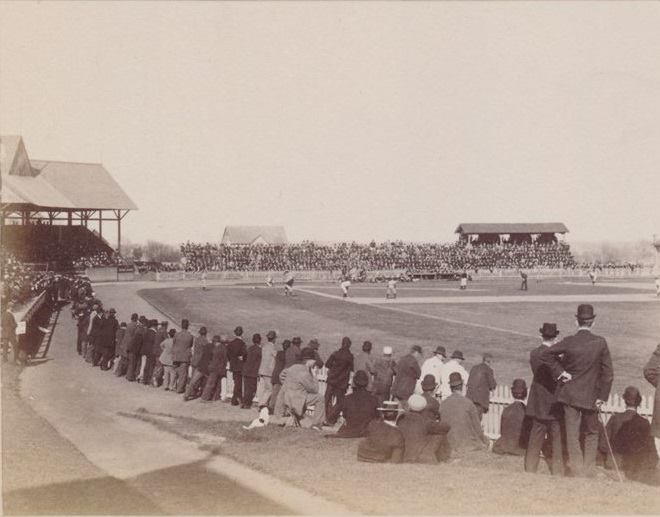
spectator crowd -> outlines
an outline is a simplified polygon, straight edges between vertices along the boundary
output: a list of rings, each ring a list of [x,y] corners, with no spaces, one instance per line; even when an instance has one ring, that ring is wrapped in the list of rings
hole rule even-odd
[[[193,334],[187,319],[182,320],[180,330],[169,328],[168,322],[133,313],[128,322],[118,322],[115,308],[106,309],[86,285],[73,292],[73,315],[77,320],[76,351],[91,365],[129,381],[181,395],[183,402],[219,403],[223,398],[230,404],[258,414],[249,416],[245,429],[273,425],[310,428],[326,438],[358,438],[358,461],[441,463],[470,453],[519,455],[525,471],[535,473],[542,458],[553,475],[596,477],[596,461],[625,474],[631,480],[658,485],[656,438],[660,438],[657,395],[653,425],[636,413],[641,401],[639,389],[630,385],[624,392],[625,411],[612,416],[606,427],[600,423],[600,408],[609,395],[614,373],[606,340],[590,331],[596,315],[591,305],[579,305],[576,315],[578,332],[559,341],[556,323],[544,323],[539,331],[542,344],[529,354],[533,380],[529,390],[524,379],[515,379],[511,388],[514,401],[502,414],[501,435],[494,445],[484,434],[481,422],[490,405],[490,395],[496,386],[493,355],[484,352],[481,363],[466,371],[461,350],[449,353],[440,345],[425,359],[423,348],[414,344],[404,356],[395,359],[392,348],[384,345],[381,355],[374,353],[374,345],[366,340],[355,353],[351,339],[344,336],[339,347],[326,358],[320,357],[318,340],[311,338],[305,346],[300,335],[281,340],[274,330],[245,336],[244,328],[236,326],[232,336],[214,335],[203,325]],[[660,376],[660,344],[643,372],[648,381],[657,387]],[[227,385],[222,381],[230,376],[232,383],[231,393],[222,394]]]
[[[441,273],[455,273],[461,271],[488,269],[575,268],[577,265],[566,243],[527,244],[485,244],[473,245],[461,243],[444,244],[434,243],[407,243],[402,241],[364,244],[351,243],[319,244],[306,241],[298,244],[274,245],[259,244],[253,245],[198,244],[188,242],[181,245],[181,251],[185,259],[186,269],[190,271],[257,271],[314,270],[339,271],[352,269],[373,270],[402,269],[416,271],[431,271]]]

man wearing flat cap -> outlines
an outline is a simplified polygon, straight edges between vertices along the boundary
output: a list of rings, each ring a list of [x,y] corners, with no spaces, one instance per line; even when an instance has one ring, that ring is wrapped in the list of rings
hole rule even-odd
[[[530,364],[533,375],[525,414],[532,420],[527,449],[525,454],[524,467],[526,472],[537,473],[542,449],[546,458],[550,461],[549,465],[552,475],[564,475],[563,458],[563,448],[561,436],[561,430],[562,408],[556,397],[557,380],[548,366],[542,363],[540,357],[542,352],[556,343],[559,332],[555,323],[544,323],[540,329],[542,344],[530,352]],[[543,448],[547,438],[549,438],[552,449],[551,459]]]
[[[609,350],[606,339],[591,332],[596,315],[592,306],[588,304],[578,305],[576,316],[579,331],[575,335],[566,337],[558,343],[543,350],[540,357],[542,363],[547,365],[551,370],[553,375],[559,382],[556,393],[558,402],[562,403],[566,433],[566,442],[568,453],[568,465],[571,475],[581,477],[595,475],[595,464],[597,452],[599,428],[598,413],[600,406],[608,399],[613,379],[613,369]],[[584,453],[580,444],[580,431],[584,431]]]
[[[497,386],[491,365],[493,357],[491,353],[484,353],[482,357],[482,363],[474,366],[470,371],[467,383],[466,397],[473,401],[481,416],[488,412],[490,401],[490,394]]]

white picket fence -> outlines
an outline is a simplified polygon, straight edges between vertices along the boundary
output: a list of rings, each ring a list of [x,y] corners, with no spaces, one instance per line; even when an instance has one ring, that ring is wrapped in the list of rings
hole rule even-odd
[[[501,417],[505,407],[514,401],[510,387],[506,385],[498,385],[491,395],[489,410],[482,418],[482,425],[485,435],[492,439],[497,439],[500,435],[500,429]],[[625,404],[620,395],[612,393],[601,409],[606,421],[614,414],[625,411]],[[637,412],[650,421],[652,417],[654,400],[652,396],[642,396],[642,402]],[[233,380],[229,371],[228,376],[222,380],[222,396],[223,400],[230,398],[233,390]],[[327,369],[323,368],[316,374],[319,381],[319,390],[321,394],[325,393],[326,387]],[[255,400],[259,399],[263,387],[259,381]]]

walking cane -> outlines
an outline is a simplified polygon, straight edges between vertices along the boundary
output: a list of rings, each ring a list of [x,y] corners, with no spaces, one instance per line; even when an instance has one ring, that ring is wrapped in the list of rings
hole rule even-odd
[[[619,482],[623,482],[623,478],[621,473],[611,445],[607,431],[606,426],[604,419],[599,418],[603,415],[599,406],[597,410],[599,421],[602,425],[606,441],[608,448],[610,454],[616,470]]]

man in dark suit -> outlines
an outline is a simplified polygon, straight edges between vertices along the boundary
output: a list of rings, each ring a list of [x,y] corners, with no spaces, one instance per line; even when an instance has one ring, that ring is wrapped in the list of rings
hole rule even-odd
[[[243,399],[242,378],[243,367],[247,354],[247,348],[245,343],[242,338],[243,330],[241,326],[237,326],[234,331],[234,338],[227,344],[227,356],[232,374],[234,384],[233,393],[231,401],[231,405],[240,405]]]
[[[144,367],[142,372],[141,381],[143,385],[151,385],[152,383],[153,373],[157,357],[160,355],[160,349],[156,347],[156,334],[158,322],[154,319],[150,319],[147,323],[142,345],[141,350],[141,355],[144,356]]]
[[[121,349],[123,354],[120,358],[119,363],[115,371],[115,375],[119,377],[126,375],[128,371],[128,367],[130,359],[130,347],[137,329],[138,323],[138,313],[132,313],[130,322],[126,326],[125,330],[122,337]]]
[[[354,355],[349,351],[352,343],[349,337],[343,337],[340,349],[333,352],[326,363],[326,367],[328,368],[326,384],[325,403],[327,421],[330,425],[334,425],[337,414],[335,408],[341,406],[349,385],[350,375],[354,368]],[[334,396],[336,400],[334,405],[331,403]]]
[[[526,417],[526,411],[524,400],[527,395],[527,387],[524,379],[515,379],[512,384],[511,391],[514,401],[505,408],[502,413],[500,423],[500,436],[493,446],[493,453],[497,454],[523,456],[527,447],[530,423],[529,417]]]
[[[421,369],[419,364],[419,360],[422,356],[422,348],[418,345],[413,345],[409,354],[402,357],[395,366],[395,378],[392,387],[392,395],[397,399],[403,402],[407,402],[408,398],[414,393],[417,381],[421,374]]]
[[[532,419],[532,423],[524,465],[525,471],[533,473],[537,471],[541,451],[547,436],[550,438],[552,447],[552,457],[550,465],[552,475],[563,475],[564,471],[562,461],[563,448],[562,444],[560,423],[561,417],[561,406],[557,401],[555,394],[557,382],[549,367],[541,362],[540,356],[543,351],[556,343],[559,332],[555,323],[544,323],[540,331],[542,339],[542,344],[530,352],[530,364],[533,375],[533,380],[531,385],[527,404],[526,415]]]
[[[139,375],[141,367],[142,346],[146,329],[146,325],[147,321],[145,316],[141,316],[138,320],[137,325],[127,349],[128,353],[128,364],[126,378],[129,382],[134,382]]]
[[[335,415],[343,414],[345,421],[335,435],[325,435],[330,438],[353,438],[366,436],[367,427],[371,421],[379,416],[377,410],[379,405],[377,399],[367,391],[369,381],[368,374],[362,370],[358,370],[353,377],[353,389],[352,393],[345,397],[342,402],[333,408]]]
[[[89,335],[89,344],[92,348],[91,362],[93,366],[99,366],[103,353],[101,343],[102,339],[101,339],[104,317],[104,310],[99,306],[91,318],[91,325]]]
[[[257,391],[257,384],[259,376],[259,370],[262,358],[261,335],[257,333],[253,335],[252,344],[247,350],[245,362],[243,366],[243,394],[242,409],[250,409]]]
[[[583,304],[578,306],[576,317],[578,325],[578,332],[556,344],[543,350],[540,356],[541,362],[550,368],[554,377],[560,381],[556,391],[557,399],[563,407],[568,455],[568,466],[572,476],[593,476],[597,451],[599,430],[598,411],[600,407],[609,396],[613,378],[613,372],[609,349],[605,339],[592,333],[592,328],[596,314],[590,304]],[[580,430],[584,430],[584,454],[580,445]]]
[[[495,389],[497,385],[494,376],[491,364],[493,356],[489,353],[484,353],[482,359],[482,363],[474,366],[470,371],[467,383],[467,388],[466,397],[473,401],[478,410],[481,417],[488,412],[490,401],[490,392]]]
[[[172,359],[175,370],[176,388],[177,393],[182,394],[184,393],[188,377],[188,370],[191,360],[193,342],[194,338],[189,331],[189,320],[183,319],[181,323],[181,331],[175,334],[172,349]]]
[[[101,370],[108,370],[112,368],[113,364],[113,359],[115,355],[115,338],[119,325],[119,324],[115,317],[116,311],[112,307],[108,312],[103,320],[103,324],[101,329],[100,344],[102,355],[99,363]]]

